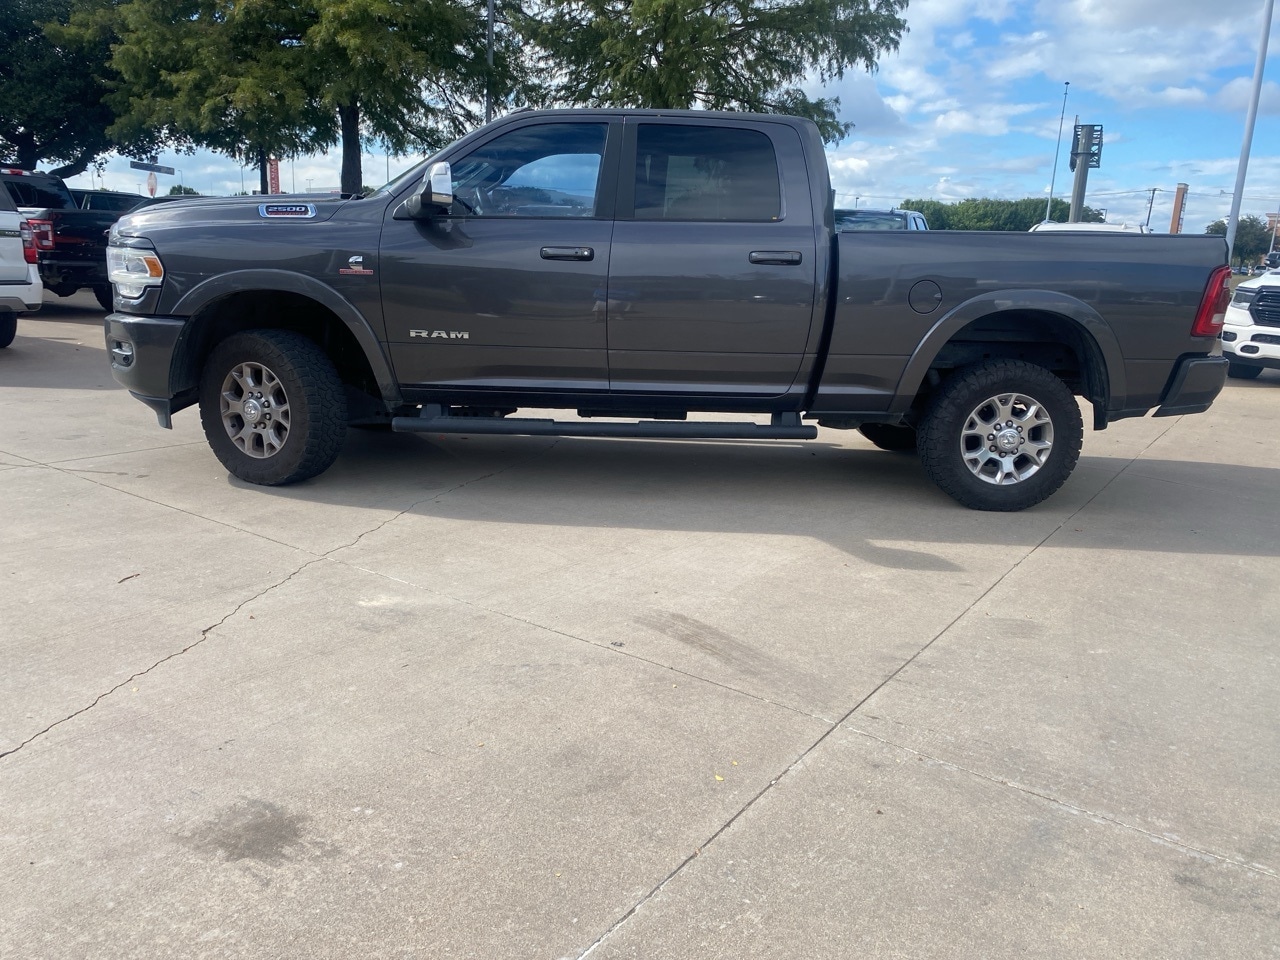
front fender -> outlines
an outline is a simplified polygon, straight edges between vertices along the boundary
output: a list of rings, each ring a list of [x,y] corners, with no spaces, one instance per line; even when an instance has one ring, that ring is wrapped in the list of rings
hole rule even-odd
[[[900,378],[890,408],[890,413],[902,415],[909,410],[932,364],[945,345],[961,330],[974,321],[993,314],[1015,311],[1032,311],[1056,315],[1074,323],[1095,347],[1105,368],[1111,405],[1123,400],[1127,394],[1123,357],[1118,341],[1106,321],[1087,303],[1065,294],[1044,290],[1010,290],[982,294],[960,304],[940,318],[926,334],[908,361]]]
[[[307,297],[327,308],[343,322],[358,342],[368,361],[383,399],[390,404],[401,404],[402,397],[387,354],[370,324],[354,305],[330,286],[308,276],[288,271],[267,269],[247,269],[232,271],[204,280],[183,295],[171,310],[174,315],[190,317],[214,302],[234,294],[256,291],[292,293]]]

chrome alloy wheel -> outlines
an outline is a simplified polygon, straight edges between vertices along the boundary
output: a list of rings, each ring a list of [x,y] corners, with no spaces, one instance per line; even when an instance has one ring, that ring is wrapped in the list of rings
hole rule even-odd
[[[256,459],[267,459],[278,453],[286,442],[290,427],[290,410],[289,401],[280,380],[275,373],[261,363],[245,362],[233,367],[224,378],[220,395],[221,420],[229,438],[245,454]]]
[[[976,406],[966,419],[960,440],[961,454],[966,465],[972,474],[985,482],[997,485],[1016,484],[1033,476],[1043,467],[1052,450],[1054,438],[1053,422],[1044,406],[1033,398],[1018,393],[1008,393],[991,397]]]

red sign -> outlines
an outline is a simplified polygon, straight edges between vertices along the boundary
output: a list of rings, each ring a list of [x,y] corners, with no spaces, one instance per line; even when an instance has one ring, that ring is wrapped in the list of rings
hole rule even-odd
[[[271,194],[277,194],[281,193],[280,187],[279,162],[277,158],[272,157],[268,161],[268,192]]]
[[[150,196],[154,197],[156,194],[158,183],[155,171],[148,174],[146,183]]]

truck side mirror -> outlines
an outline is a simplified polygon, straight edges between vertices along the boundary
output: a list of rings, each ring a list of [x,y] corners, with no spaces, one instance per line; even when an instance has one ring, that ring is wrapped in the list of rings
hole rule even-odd
[[[452,211],[453,200],[451,168],[449,162],[437,162],[431,166],[417,190],[406,199],[404,209],[409,218],[417,220],[450,215]]]

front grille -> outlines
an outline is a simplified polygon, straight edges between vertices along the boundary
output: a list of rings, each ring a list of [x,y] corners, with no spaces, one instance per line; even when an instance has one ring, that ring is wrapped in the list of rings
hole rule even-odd
[[[1273,345],[1280,345],[1280,336],[1272,335],[1255,335],[1250,338],[1252,342]]]
[[[1270,289],[1260,290],[1250,307],[1249,312],[1257,325],[1280,327],[1280,290]]]

